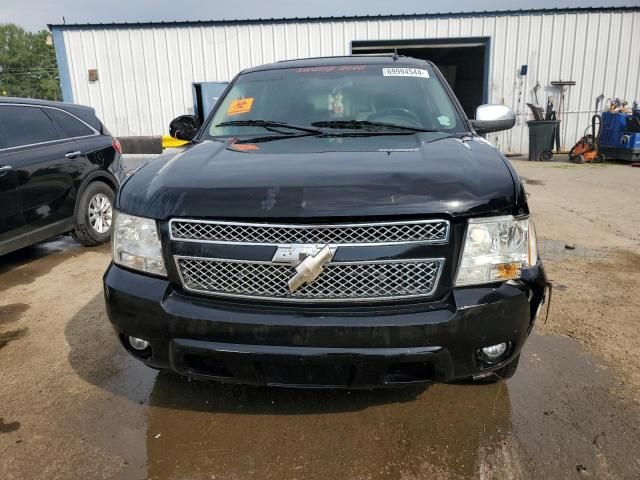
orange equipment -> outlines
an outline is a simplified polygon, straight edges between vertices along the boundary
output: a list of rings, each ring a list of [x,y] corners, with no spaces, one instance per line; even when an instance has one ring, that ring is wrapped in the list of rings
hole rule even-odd
[[[601,118],[598,114],[592,117],[591,125],[585,129],[585,134],[572,148],[569,153],[569,159],[576,163],[582,164],[586,162],[589,163],[603,163],[605,160],[605,156],[599,152],[599,141],[602,128],[601,127]],[[591,133],[587,133],[590,127]]]

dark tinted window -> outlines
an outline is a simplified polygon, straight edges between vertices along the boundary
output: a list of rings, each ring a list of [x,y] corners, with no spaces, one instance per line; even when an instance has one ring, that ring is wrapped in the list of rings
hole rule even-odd
[[[58,133],[49,117],[38,107],[0,105],[0,125],[4,131],[7,139],[7,147],[13,147],[50,141],[59,139]]]
[[[68,114],[59,110],[49,108],[45,110],[53,119],[60,133],[63,138],[78,137],[94,134],[92,130],[80,121]]]
[[[4,131],[2,124],[0,122],[0,149],[9,147],[8,146],[8,140],[5,132]]]

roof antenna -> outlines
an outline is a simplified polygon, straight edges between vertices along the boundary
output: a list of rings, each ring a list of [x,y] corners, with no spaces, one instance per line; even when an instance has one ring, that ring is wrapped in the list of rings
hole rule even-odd
[[[398,60],[399,58],[399,57],[398,53],[397,48],[394,48],[393,56],[393,60],[394,62]]]

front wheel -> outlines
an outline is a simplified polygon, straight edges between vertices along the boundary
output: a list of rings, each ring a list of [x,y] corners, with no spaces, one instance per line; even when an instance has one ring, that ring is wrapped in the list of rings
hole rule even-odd
[[[553,152],[550,150],[546,150],[540,153],[540,160],[543,161],[550,161],[553,157]]]
[[[115,195],[110,186],[100,181],[96,181],[89,184],[81,196],[77,209],[75,230],[72,233],[73,237],[82,244],[89,246],[94,246],[107,242],[110,238],[113,227],[113,206]]]

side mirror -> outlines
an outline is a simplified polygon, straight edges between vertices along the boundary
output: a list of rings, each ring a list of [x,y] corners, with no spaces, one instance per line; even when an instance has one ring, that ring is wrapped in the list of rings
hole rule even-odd
[[[190,115],[182,115],[172,120],[169,127],[170,136],[180,140],[191,141],[196,136],[201,125],[200,121],[196,116]]]
[[[515,124],[516,119],[513,111],[508,106],[493,104],[480,105],[476,110],[476,119],[470,121],[474,129],[478,134],[482,134],[511,129]]]

